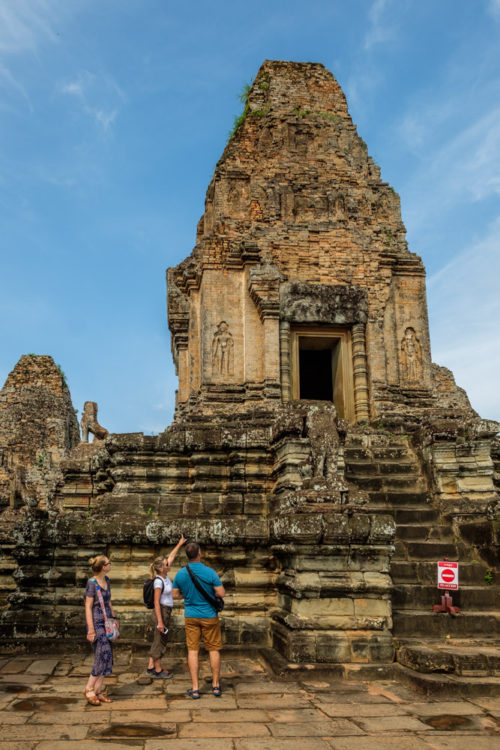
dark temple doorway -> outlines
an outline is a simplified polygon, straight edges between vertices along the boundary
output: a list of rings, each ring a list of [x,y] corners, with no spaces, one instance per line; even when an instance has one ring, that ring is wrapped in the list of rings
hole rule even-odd
[[[317,350],[301,348],[299,350],[300,399],[309,399],[333,401],[332,349],[330,347]]]

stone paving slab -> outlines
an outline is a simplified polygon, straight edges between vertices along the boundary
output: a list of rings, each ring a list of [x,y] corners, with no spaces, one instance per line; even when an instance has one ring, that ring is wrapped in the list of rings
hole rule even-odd
[[[114,724],[121,723],[125,724],[132,722],[142,724],[154,723],[161,726],[164,723],[175,723],[179,724],[191,722],[191,712],[183,710],[171,710],[166,708],[160,711],[137,710],[120,710],[112,712],[111,717]],[[99,706],[99,711],[102,709]]]
[[[11,725],[2,727],[2,740],[30,741],[47,740],[52,739],[56,740],[60,739],[65,740],[79,740],[83,739],[87,736],[88,726],[69,726],[65,724],[53,725],[32,725],[24,724],[22,725]]]
[[[353,717],[353,721],[367,732],[384,732],[388,731],[409,732],[407,731],[420,732],[427,731],[431,729],[428,725],[415,718],[408,715],[403,716],[375,717]]]
[[[28,724],[42,725],[51,724],[71,725],[69,726],[104,724],[110,723],[111,719],[111,715],[110,711],[93,711],[79,710],[81,711],[61,712],[53,712],[55,713],[40,711],[30,715],[27,721]]]
[[[472,747],[475,750],[498,750],[499,744],[499,740],[498,736],[471,735],[461,736],[454,733],[447,733],[425,739],[432,750],[471,750]]]
[[[90,740],[79,743],[78,746],[83,750],[105,750],[130,750],[130,743],[125,744],[112,741],[106,741],[104,745],[102,741]],[[36,750],[74,750],[74,742],[66,741],[43,741],[36,745]],[[135,746],[138,747],[142,747],[142,743]],[[0,750],[3,750],[1,744],[0,745]]]
[[[300,694],[281,694],[277,693],[271,695],[263,692],[259,695],[251,696],[242,696],[237,698],[238,708],[261,708],[270,709],[274,708],[278,709],[291,708],[309,708],[311,704],[309,699],[305,696]]]
[[[192,710],[192,719],[194,723],[203,722],[269,722],[269,713],[261,709],[217,709],[212,709]]]
[[[234,750],[233,739],[215,738],[198,738],[180,739],[176,738],[175,743],[171,746],[173,750]],[[166,746],[164,740],[147,740],[144,746],[144,750],[164,750],[168,749],[168,745]],[[106,742],[106,750],[109,746]]]
[[[395,716],[407,715],[407,711],[405,706],[400,704],[395,705],[385,704],[369,704],[365,705],[362,703],[357,704],[351,703],[333,703],[320,703],[321,711],[330,717],[372,717]]]
[[[272,694],[276,693],[285,694],[290,694],[303,692],[304,688],[299,684],[283,682],[267,682],[265,690],[266,694]],[[234,691],[237,696],[261,694],[263,689],[261,682],[242,682],[234,685]]]
[[[31,663],[26,670],[26,674],[51,675],[57,667],[59,659],[45,659],[43,660],[37,660]]]
[[[309,737],[327,737],[334,736],[338,734],[355,735],[363,734],[362,730],[352,723],[346,720],[340,720],[339,722],[327,721],[326,720],[299,724],[271,724],[269,727],[273,736],[278,737],[294,737],[298,738]]]
[[[82,695],[89,668],[87,656],[8,659],[2,666],[14,671],[0,673],[0,750],[94,750],[136,748],[143,750],[163,750],[170,746],[176,750],[311,750],[449,750],[492,750],[500,746],[500,722],[495,719],[495,712],[500,712],[500,700],[488,697],[457,700],[426,697],[394,681],[346,683],[335,677],[316,679],[297,674],[296,681],[288,682],[257,671],[249,659],[241,670],[236,660],[231,663],[234,674],[222,681],[223,695],[219,700],[211,694],[209,682],[202,681],[202,700],[194,701],[184,694],[190,683],[180,664],[175,677],[170,681],[149,680],[144,674],[144,659],[135,668],[129,654],[121,653],[121,674],[106,680],[113,703],[95,707],[89,706]],[[164,736],[148,737],[148,733],[159,734],[162,730],[170,732]],[[450,731],[444,731],[447,717],[451,720]],[[70,675],[70,670],[81,669],[82,675]],[[467,725],[452,720],[467,718]],[[251,676],[240,676],[253,668]]]
[[[417,703],[411,703],[405,706],[405,710],[412,714],[425,717],[445,714],[461,716],[470,716],[484,713],[482,709],[469,701],[440,701],[436,703],[421,702]]]
[[[310,721],[317,721],[327,718],[324,711],[314,707],[309,708],[289,709],[266,709],[269,719],[277,723],[288,723],[292,724],[303,723]]]
[[[469,700],[476,705],[487,710],[495,715],[500,714],[500,697],[474,697]]]
[[[7,662],[0,670],[1,674],[14,674],[24,672],[29,665],[34,660],[33,658],[17,657],[7,661]]]
[[[216,710],[229,709],[237,710],[238,706],[234,698],[223,694],[220,698],[216,698],[210,693],[201,693],[200,699],[194,700],[188,696],[164,699],[164,705],[168,705],[168,709],[180,710],[178,709],[192,710],[204,707]],[[259,705],[254,706],[250,706],[250,709],[254,707],[259,708]]]
[[[249,723],[232,722],[192,723],[181,726],[178,732],[179,738],[200,737],[215,738],[221,737],[230,738],[253,737],[270,737],[270,732],[266,724],[253,722]]]
[[[235,750],[297,750],[297,739],[270,738],[272,739],[237,739],[234,744]],[[331,750],[331,745],[323,739],[315,737],[313,738],[300,738],[300,750]]]
[[[334,750],[430,750],[430,745],[419,737],[405,735],[389,736],[384,734],[383,737],[377,738],[372,735],[360,737],[337,737],[329,739],[329,746]],[[440,750],[439,746],[435,746],[433,750]],[[475,750],[480,750],[476,747]]]
[[[362,703],[381,704],[385,703],[390,704],[391,700],[384,695],[376,694],[372,695],[368,693],[360,691],[359,686],[358,685],[356,692],[354,692],[343,694],[339,691],[336,691],[329,694],[323,692],[316,694],[315,698],[318,703],[324,704],[347,703],[358,704]]]

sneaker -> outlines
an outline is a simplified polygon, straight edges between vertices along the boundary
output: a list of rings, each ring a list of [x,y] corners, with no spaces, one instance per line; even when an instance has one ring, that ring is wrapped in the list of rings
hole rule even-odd
[[[153,676],[154,676],[155,672],[154,666],[153,668],[147,668],[146,672],[147,672],[148,675]]]
[[[174,676],[172,671],[168,671],[162,670],[161,672],[157,672],[153,669],[153,677],[159,679],[170,679]]]

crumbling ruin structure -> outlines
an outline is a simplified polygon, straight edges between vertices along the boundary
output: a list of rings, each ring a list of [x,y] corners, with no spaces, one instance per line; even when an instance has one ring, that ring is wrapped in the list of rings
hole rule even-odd
[[[493,584],[498,558],[498,459],[497,423],[480,419],[449,371],[431,362],[423,261],[408,250],[397,193],[383,181],[349,115],[344,94],[331,74],[320,64],[265,61],[249,91],[242,117],[214,171],[192,255],[167,273],[168,319],[179,382],[174,422],[158,437],[113,434],[75,448],[59,465],[59,485],[51,500],[17,511],[12,557],[16,584],[1,618],[3,634],[14,647],[58,633],[82,639],[81,592],[89,553],[103,550],[113,558],[114,595],[124,639],[142,641],[148,621],[139,593],[150,560],[182,533],[198,539],[230,592],[222,620],[227,644],[261,647],[285,663],[341,664],[345,670],[393,663],[395,634],[401,671],[454,672],[457,681],[472,668],[486,680],[498,669],[498,657],[477,644],[472,656],[441,648],[436,638],[444,633],[471,638],[498,631],[498,588]],[[461,560],[463,617],[433,615],[436,560],[445,557]]]

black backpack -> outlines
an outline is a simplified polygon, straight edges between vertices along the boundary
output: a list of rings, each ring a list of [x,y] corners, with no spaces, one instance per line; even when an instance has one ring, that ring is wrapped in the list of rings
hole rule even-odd
[[[152,579],[149,579],[144,583],[143,588],[143,600],[146,608],[150,609],[154,609],[154,583],[156,578],[160,578],[162,583],[162,587],[161,591],[163,594],[164,587],[164,583],[160,576],[156,576]]]

